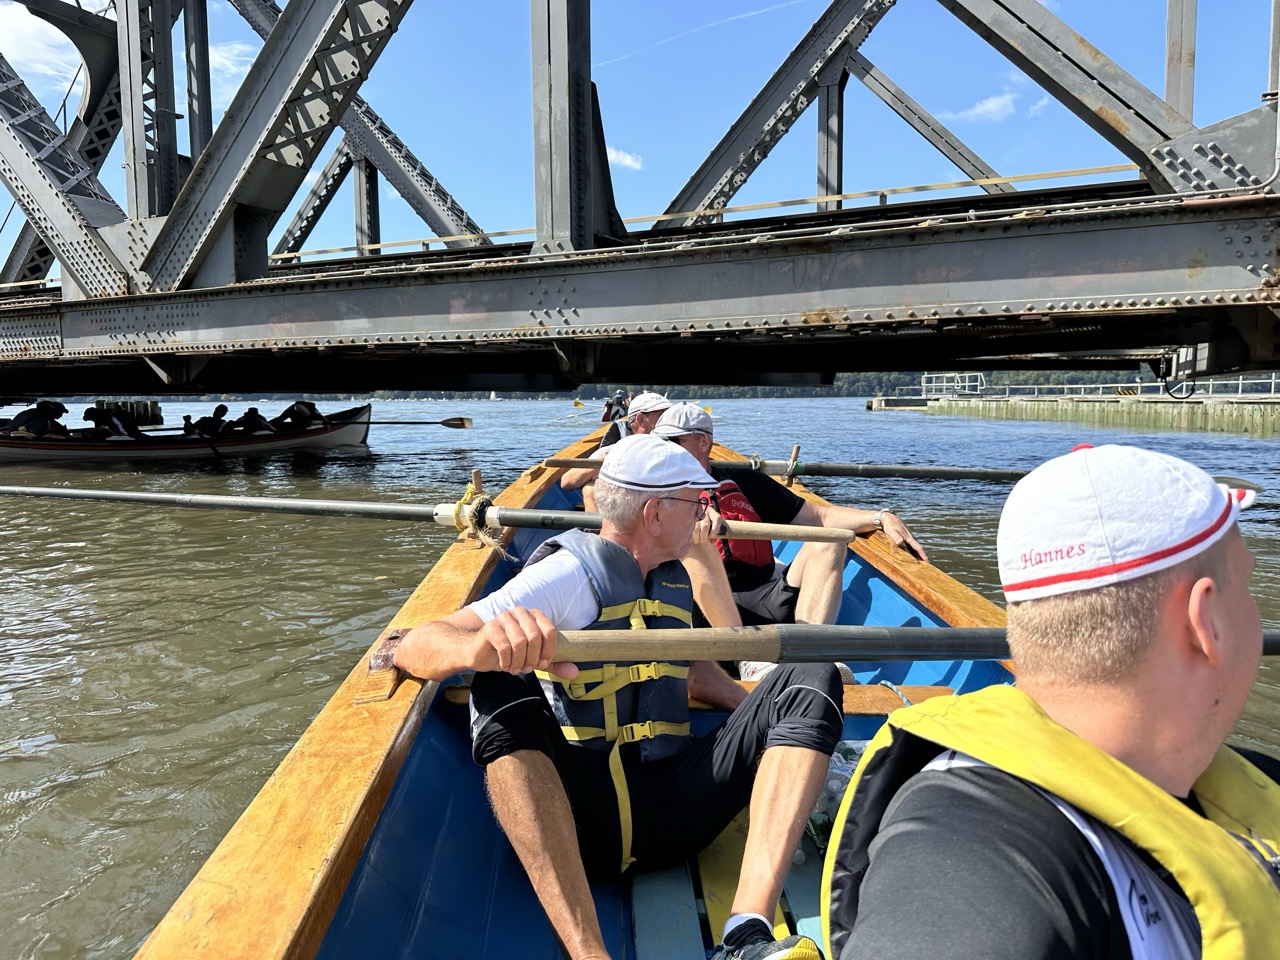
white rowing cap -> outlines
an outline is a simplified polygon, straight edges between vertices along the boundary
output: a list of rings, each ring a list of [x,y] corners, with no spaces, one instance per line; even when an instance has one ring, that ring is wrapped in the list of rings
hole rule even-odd
[[[1003,508],[996,540],[1000,579],[1007,601],[1017,602],[1097,588],[1154,573],[1193,557],[1217,542],[1232,526],[1240,510],[1252,504],[1255,492],[1221,485],[1201,469],[1176,457],[1135,447],[1115,445],[1086,446],[1044,463],[1017,483]]]

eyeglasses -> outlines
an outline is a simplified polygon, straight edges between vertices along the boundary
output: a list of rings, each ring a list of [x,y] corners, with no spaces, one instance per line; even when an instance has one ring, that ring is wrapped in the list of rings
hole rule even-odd
[[[706,515],[708,504],[700,499],[692,500],[684,498],[671,496],[673,497],[662,497],[657,499],[669,501],[675,501],[687,503],[691,503],[695,505],[694,518],[695,521],[700,520]]]

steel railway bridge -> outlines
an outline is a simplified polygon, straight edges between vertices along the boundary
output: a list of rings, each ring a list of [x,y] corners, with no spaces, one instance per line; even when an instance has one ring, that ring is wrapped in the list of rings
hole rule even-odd
[[[592,381],[826,383],[839,371],[967,366],[1078,367],[1147,359],[1173,377],[1277,366],[1277,224],[1280,220],[1277,15],[1273,9],[1269,83],[1257,107],[1204,128],[1191,123],[1196,0],[1168,0],[1165,92],[1152,92],[1034,0],[935,0],[1120,151],[1139,173],[1123,182],[1034,190],[999,174],[859,51],[870,32],[892,15],[896,0],[833,0],[656,221],[640,230],[621,220],[613,198],[601,109],[591,79],[590,0],[531,0],[536,222],[531,241],[487,234],[358,93],[411,4],[404,0],[228,0],[263,39],[263,47],[220,124],[212,125],[207,0],[116,0],[111,16],[59,0],[16,0],[71,39],[85,62],[84,92],[73,124],[61,130],[0,51],[0,175],[27,220],[0,274],[0,395],[473,388],[548,389]],[[849,77],[866,85],[983,191],[975,196],[845,206],[843,102]],[[730,219],[735,193],[807,111],[817,121],[817,194],[805,212]],[[359,256],[314,262],[297,255],[345,177],[354,178]],[[398,255],[381,245],[377,179],[395,187],[438,239],[441,248]],[[126,197],[112,197],[98,177],[117,138],[123,139]],[[176,129],[175,37],[185,46],[187,143]],[[292,221],[277,229],[313,165],[321,170]]]

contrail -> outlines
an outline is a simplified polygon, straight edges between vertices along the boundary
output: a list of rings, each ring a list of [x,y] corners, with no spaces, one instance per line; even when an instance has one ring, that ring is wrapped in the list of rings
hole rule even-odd
[[[730,22],[744,19],[771,12],[791,6],[809,2],[811,0],[784,0],[786,1],[753,11],[738,14],[701,25],[678,33],[626,54],[594,63],[593,68],[609,65],[632,58],[660,46],[702,31],[716,27]]]

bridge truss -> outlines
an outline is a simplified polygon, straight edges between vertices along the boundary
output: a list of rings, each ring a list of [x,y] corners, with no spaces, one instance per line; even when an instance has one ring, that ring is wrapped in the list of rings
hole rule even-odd
[[[894,14],[895,0],[833,0],[651,227],[630,231],[616,210],[606,154],[603,114],[591,78],[590,5],[586,0],[531,0],[536,232],[532,243],[495,243],[357,92],[404,19],[410,0],[309,0],[279,9],[269,0],[230,0],[264,44],[223,120],[212,126],[206,0],[117,0],[115,20],[58,0],[18,0],[75,42],[87,69],[75,123],[60,130],[0,50],[0,174],[27,221],[0,274],[0,328],[0,393],[21,394],[567,387],[584,381],[826,383],[839,371],[967,366],[1081,366],[1181,356],[1175,373],[1194,375],[1277,365],[1278,123],[1275,37],[1267,92],[1253,110],[1201,128],[1190,121],[1196,0],[1168,0],[1165,95],[1150,91],[1035,0],[936,0],[1135,164],[1140,178],[1110,185],[1019,191],[859,50],[871,31]],[[850,76],[862,83],[985,191],[982,195],[851,208],[843,205],[844,94]],[[817,201],[803,214],[726,221],[734,196],[806,111],[817,118]],[[346,175],[355,176],[360,257],[305,263],[294,256]],[[381,256],[376,182],[381,175],[444,243],[440,250]],[[176,135],[173,31],[182,25],[189,143]],[[123,204],[98,179],[115,138],[123,140],[127,176]],[[320,173],[273,249],[269,240],[313,166]],[[46,276],[56,258],[62,286],[21,285]]]

